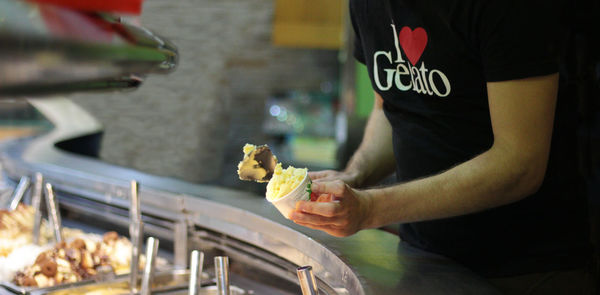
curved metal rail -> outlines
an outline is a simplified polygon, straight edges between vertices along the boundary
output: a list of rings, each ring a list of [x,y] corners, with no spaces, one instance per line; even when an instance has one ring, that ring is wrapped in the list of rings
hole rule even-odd
[[[8,175],[14,179],[41,171],[47,180],[53,184],[61,201],[61,206],[97,218],[101,221],[126,226],[128,222],[127,211],[130,179],[140,181],[143,219],[149,233],[165,241],[174,241],[175,263],[187,263],[188,246],[219,254],[224,253],[232,259],[232,268],[237,260],[240,268],[251,267],[253,273],[261,271],[297,287],[296,267],[311,265],[322,294],[498,294],[486,282],[468,270],[443,257],[416,249],[400,242],[396,236],[377,230],[365,230],[347,238],[334,238],[323,233],[298,226],[285,219],[261,197],[244,192],[211,186],[193,184],[173,179],[145,174],[138,171],[108,164],[97,160],[63,152],[52,145],[59,140],[84,135],[87,125],[89,133],[96,132],[98,127],[83,113],[76,113],[69,120],[55,121],[55,130],[49,134],[8,143],[1,147],[0,159]],[[58,115],[64,108],[65,101],[46,101],[41,111],[49,118],[62,118]]]

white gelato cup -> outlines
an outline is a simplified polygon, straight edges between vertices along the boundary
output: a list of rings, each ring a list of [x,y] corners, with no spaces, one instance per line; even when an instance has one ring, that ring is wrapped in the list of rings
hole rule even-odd
[[[307,201],[310,200],[310,194],[307,189],[310,182],[310,179],[306,173],[301,183],[289,193],[282,197],[275,200],[269,200],[267,197],[267,200],[275,206],[283,216],[289,219],[289,215],[295,210],[296,202],[303,200]]]

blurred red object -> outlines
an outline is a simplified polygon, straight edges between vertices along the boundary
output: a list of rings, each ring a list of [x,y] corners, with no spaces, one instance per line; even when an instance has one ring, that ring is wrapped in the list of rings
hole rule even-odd
[[[141,13],[142,3],[143,0],[28,0],[32,2],[45,3],[65,7],[71,8],[71,9],[89,12],[99,12],[122,13],[139,15]]]
[[[82,41],[92,41],[106,43],[110,42],[113,38],[114,32],[110,25],[91,13],[66,9],[57,6],[49,5],[40,5],[39,10],[42,18],[48,30],[56,37],[64,38]]]

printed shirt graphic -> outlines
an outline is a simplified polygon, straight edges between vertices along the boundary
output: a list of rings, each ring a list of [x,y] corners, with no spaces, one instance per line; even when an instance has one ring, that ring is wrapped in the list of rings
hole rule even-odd
[[[413,31],[408,27],[403,27],[399,34],[399,45],[403,48],[405,53],[411,64],[416,65],[424,50],[427,44],[427,35],[426,31],[422,28],[417,28]]]
[[[385,8],[384,0],[350,0],[351,21],[356,35],[354,56],[367,67],[373,88],[383,99],[383,110],[392,127],[397,180],[404,182],[440,173],[477,156],[491,147],[494,141],[489,111],[486,83],[553,74],[557,71],[556,59],[551,49],[554,45],[558,10],[548,3],[535,0],[521,1],[437,0],[391,1],[393,22]],[[589,244],[586,239],[584,205],[571,195],[572,174],[564,174],[574,162],[565,138],[575,132],[558,124],[554,130],[550,159],[545,182],[537,193],[513,204],[470,215],[401,225],[400,230],[402,240],[418,247],[450,257],[484,276],[502,276],[582,265],[589,256]],[[556,122],[564,122],[558,118],[571,108],[557,107]]]
[[[419,65],[418,63],[427,45],[428,39],[427,33],[424,28],[419,27],[413,30],[409,26],[404,26],[397,35],[396,25],[391,24],[393,34],[395,49],[395,60],[391,51],[378,51],[374,53],[373,58],[374,70],[373,68],[374,81],[378,89],[382,91],[386,91],[395,86],[399,91],[415,91],[419,93],[441,97],[447,97],[451,91],[451,85],[446,75],[438,69],[428,69],[423,61]],[[385,69],[385,76],[381,77],[378,70],[391,64],[394,68]],[[405,56],[408,62],[402,57]]]

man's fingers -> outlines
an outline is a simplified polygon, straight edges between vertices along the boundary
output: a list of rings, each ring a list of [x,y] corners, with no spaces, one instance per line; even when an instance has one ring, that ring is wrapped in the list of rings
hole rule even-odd
[[[298,211],[310,214],[323,216],[326,217],[332,217],[338,215],[344,211],[339,202],[316,202],[300,201],[296,203],[296,208]]]
[[[320,226],[299,222],[293,221],[297,224],[308,228],[309,228],[322,231],[336,237],[342,237],[349,236],[343,230],[335,226]]]
[[[316,202],[330,202],[335,201],[335,199],[332,195],[328,194],[320,194],[317,199]]]
[[[337,228],[333,226],[327,225],[316,225],[299,221],[293,221],[297,224],[313,229],[329,232],[327,231],[336,230],[337,230]]]
[[[331,173],[333,171],[329,170],[325,170],[323,171],[309,172],[308,175],[311,180],[317,180],[328,177]]]
[[[295,223],[300,225],[306,227],[313,229],[319,230],[323,230],[323,227],[317,226],[310,224],[304,223],[297,221],[293,220],[294,222]]]
[[[326,217],[318,215],[309,214],[296,211],[296,212],[291,213],[290,218],[292,220],[295,222],[299,222],[316,226],[328,226],[343,227],[347,225],[348,223],[346,220],[339,217]]]
[[[343,196],[345,192],[347,187],[345,183],[340,180],[335,181],[325,182],[321,182],[313,183],[311,186],[311,190],[316,193],[319,194],[331,194],[337,197],[339,196]]]

